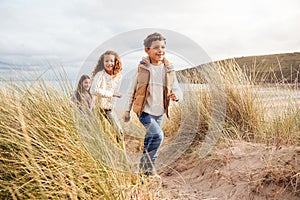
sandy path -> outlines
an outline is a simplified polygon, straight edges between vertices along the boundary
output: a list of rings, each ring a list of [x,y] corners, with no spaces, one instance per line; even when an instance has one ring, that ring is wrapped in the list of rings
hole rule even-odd
[[[233,144],[219,148],[210,156],[204,159],[199,159],[196,154],[187,154],[176,162],[173,169],[166,169],[161,173],[163,189],[163,195],[164,199],[192,199],[190,200],[207,199],[213,200],[220,199],[288,199],[295,200],[300,198],[300,184],[292,177],[300,177],[300,147],[279,148],[267,146],[262,144],[258,144],[236,141]],[[299,196],[295,196],[297,190]],[[279,182],[276,184],[271,184],[275,182]]]
[[[227,199],[300,199],[300,151],[299,147],[293,147],[282,149],[274,147],[269,147],[263,144],[248,143],[239,141],[228,147],[220,148],[216,149],[213,155],[204,159],[200,159],[196,153],[190,154],[186,154],[175,162],[171,167],[160,172],[162,179],[163,199],[189,199],[193,200],[204,199],[210,200]],[[266,118],[271,119],[274,114],[283,113],[287,107],[300,107],[300,91],[289,91],[281,89],[264,88],[260,88],[254,91],[259,97],[258,101],[262,102],[266,112],[265,113]],[[280,186],[280,181],[288,180],[290,174],[299,179],[293,192],[293,184],[284,183],[288,186]],[[274,172],[271,170],[275,170],[274,180],[268,180],[268,173]],[[272,181],[276,183],[276,172],[278,184],[271,184]],[[290,169],[290,171],[285,171],[285,169]]]

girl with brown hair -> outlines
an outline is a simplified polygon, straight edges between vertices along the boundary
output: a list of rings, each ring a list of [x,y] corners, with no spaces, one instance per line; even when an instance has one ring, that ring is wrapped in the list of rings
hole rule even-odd
[[[112,125],[116,128],[118,132],[122,134],[122,130],[119,124],[114,115],[113,108],[113,102],[114,98],[120,98],[123,96],[118,92],[120,85],[122,77],[122,63],[120,58],[118,54],[114,51],[108,50],[100,56],[99,60],[92,73],[92,78],[91,93],[93,96],[93,102],[98,101],[100,108],[102,112]]]

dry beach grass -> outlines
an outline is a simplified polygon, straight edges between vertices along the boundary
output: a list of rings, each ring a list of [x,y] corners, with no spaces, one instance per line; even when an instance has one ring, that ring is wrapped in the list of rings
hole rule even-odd
[[[158,170],[163,180],[153,180],[138,176],[128,171],[124,172],[116,170],[118,163],[111,153],[112,145],[123,151],[118,156],[122,157],[125,150],[140,151],[141,140],[130,136],[125,136],[125,145],[116,143],[114,133],[108,123],[101,121],[99,116],[90,121],[85,119],[74,107],[70,100],[68,87],[62,93],[41,81],[34,82],[34,88],[27,85],[17,85],[8,83],[0,92],[0,146],[1,150],[0,165],[0,199],[7,199],[242,199],[279,199],[283,197],[287,199],[297,199],[300,195],[300,153],[299,149],[300,141],[300,111],[297,102],[292,98],[287,100],[287,106],[280,112],[273,112],[271,117],[266,117],[269,108],[262,100],[258,88],[265,87],[247,76],[236,62],[230,61],[215,65],[224,86],[226,105],[226,114],[221,136],[213,150],[204,158],[199,158],[199,150],[211,125],[212,113],[212,94],[210,90],[200,90],[191,95],[189,100],[172,107],[171,120],[165,119],[163,127],[166,137],[163,148],[172,142],[185,116],[180,114],[187,111],[186,107],[195,108],[189,120],[197,119],[198,125],[187,129],[195,131],[195,137],[187,150],[175,162]],[[137,120],[133,120],[131,125],[125,125],[128,131],[136,131],[131,127],[140,127]],[[299,90],[294,86],[284,91],[290,96]],[[275,93],[281,90],[283,82],[278,82],[274,89]],[[189,74],[193,79],[202,78],[195,74]],[[131,167],[122,162],[124,170]],[[135,135],[140,135],[143,131],[139,129]],[[189,124],[194,121],[184,121]],[[103,134],[99,135],[101,129]]]

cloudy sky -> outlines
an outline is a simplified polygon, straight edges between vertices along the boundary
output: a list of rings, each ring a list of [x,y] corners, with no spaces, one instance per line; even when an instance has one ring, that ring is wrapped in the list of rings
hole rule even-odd
[[[209,57],[213,60],[243,56],[293,52],[300,52],[300,0],[191,0],[187,1],[177,0],[153,0],[149,1],[129,0],[64,0],[0,0],[0,67],[2,75],[7,66],[17,70],[21,67],[33,70],[41,63],[46,63],[52,66],[60,65],[66,68],[67,73],[76,74],[91,53],[104,42],[126,32],[141,29],[149,28],[170,30],[181,34],[192,40],[202,47]]]

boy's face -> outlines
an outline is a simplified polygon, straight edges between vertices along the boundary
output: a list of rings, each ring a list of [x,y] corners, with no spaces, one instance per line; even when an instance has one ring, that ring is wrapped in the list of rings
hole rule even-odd
[[[150,47],[151,48],[145,48],[145,50],[149,57],[152,64],[161,64],[164,58],[165,53],[165,49],[166,45],[165,46],[165,41],[161,41],[158,40],[154,41],[153,41]]]

